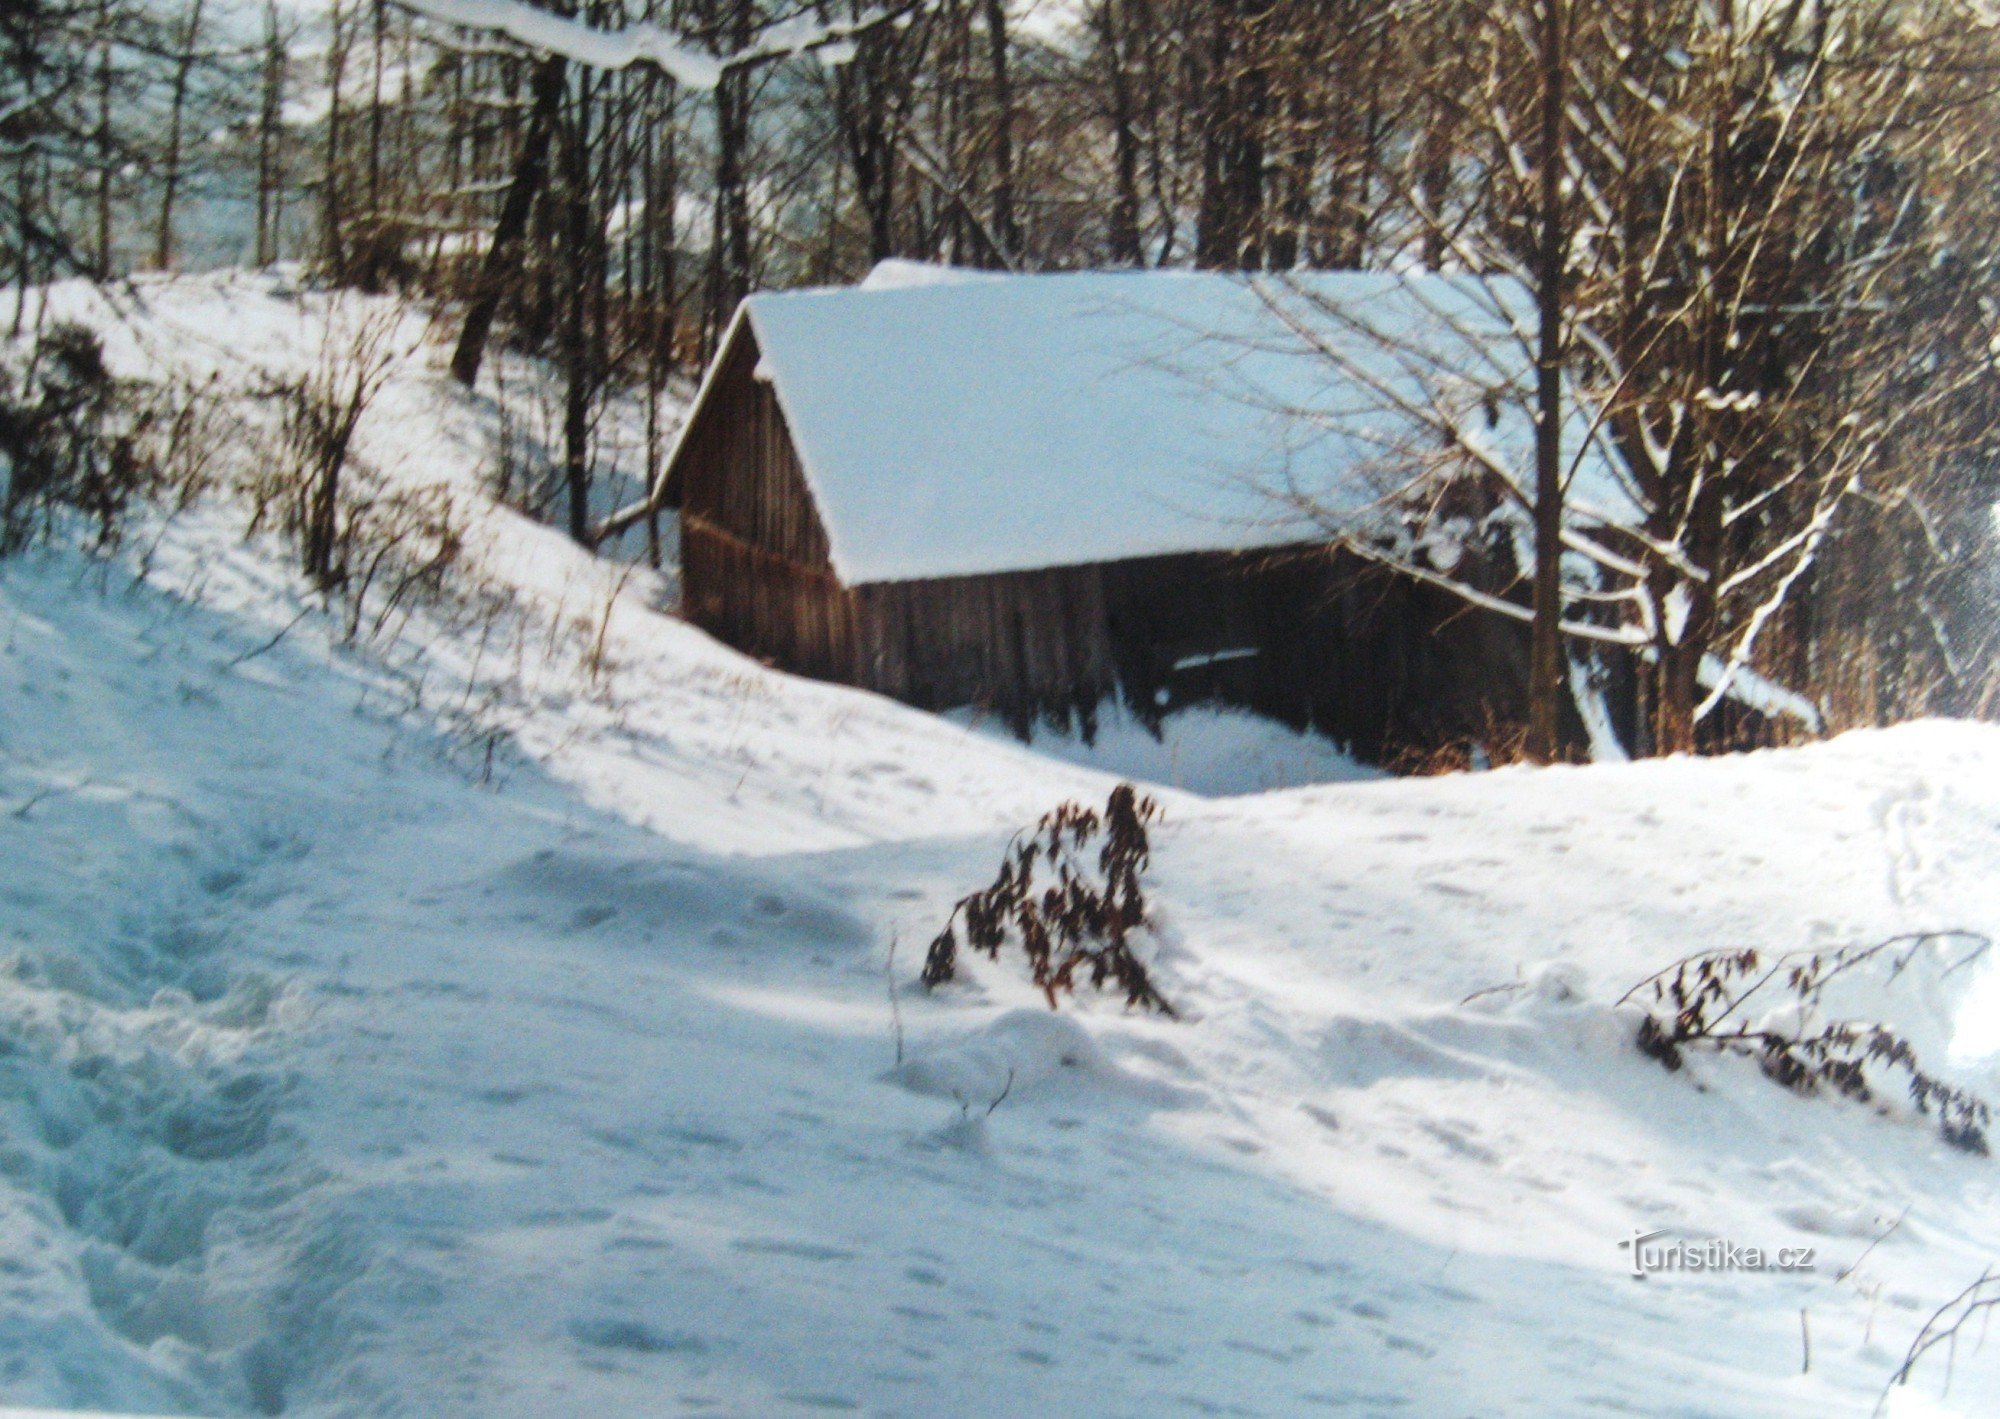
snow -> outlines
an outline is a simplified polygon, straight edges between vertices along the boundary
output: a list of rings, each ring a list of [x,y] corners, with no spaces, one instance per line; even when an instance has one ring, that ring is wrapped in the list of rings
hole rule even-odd
[[[1219,799],[1162,786],[1147,946],[1178,1023],[1086,998],[1052,1016],[1008,957],[931,996],[914,985],[923,947],[958,895],[989,878],[1011,833],[1063,797],[1103,798],[1112,777],[873,697],[768,671],[656,609],[671,587],[595,563],[552,534],[490,507],[471,523],[476,571],[513,597],[497,626],[426,612],[393,641],[342,647],[310,604],[277,548],[243,539],[241,511],[220,496],[149,531],[147,567],[45,549],[0,565],[0,1402],[183,1414],[1161,1414],[1867,1414],[1926,1316],[2000,1254],[1996,1163],[1948,1151],[1917,1118],[1780,1092],[1749,1065],[1700,1058],[1671,1076],[1633,1050],[1626,987],[1691,950],[1868,942],[1914,928],[2000,929],[2000,729],[1933,722],[1741,757],[1323,784]],[[330,302],[268,282],[218,280],[153,286],[113,358],[188,363],[232,388],[258,361],[309,360]],[[454,388],[431,343],[411,349],[361,437],[387,475],[475,497],[492,410]],[[2000,977],[1943,976],[1923,964],[1858,996],[1943,1052],[1931,1066],[1996,1094]],[[1618,1241],[1649,1230],[1819,1251],[1810,1273],[1628,1276]],[[2000,1404],[2000,1356],[1968,1346],[1891,1397],[1892,1416],[1988,1415]],[[610,667],[592,679],[583,652],[601,632]]]
[[[879,260],[856,288],[869,291],[908,289],[982,281],[998,281],[1006,279],[1004,273],[978,268],[969,268],[893,257]]]
[[[1700,685],[1712,690],[1719,685],[1729,698],[1774,718],[1788,717],[1796,720],[1812,732],[1820,732],[1825,726],[1819,707],[1808,698],[1779,684],[1748,666],[1725,663],[1719,656],[1705,655],[1698,671]]]
[[[1597,763],[1627,762],[1630,757],[1619,737],[1605,693],[1592,679],[1592,666],[1585,658],[1572,654],[1567,659],[1568,680],[1573,702],[1584,725],[1591,761]]]
[[[847,37],[883,21],[882,13],[867,13],[846,21],[818,21],[805,13],[766,25],[744,49],[720,55],[693,47],[681,33],[642,21],[608,29],[546,11],[518,0],[399,0],[404,6],[430,19],[461,28],[501,34],[539,53],[556,54],[593,69],[616,70],[639,64],[653,65],[682,85],[704,92],[715,88],[728,68],[807,51],[819,51],[823,63],[836,66],[853,54]]]
[[[1380,778],[1383,771],[1362,764],[1323,736],[1298,732],[1269,719],[1221,704],[1195,704],[1168,713],[1155,733],[1114,701],[1101,706],[1094,734],[1088,742],[1077,731],[1059,732],[1039,723],[1031,729],[1031,744],[1037,753],[1123,779],[1134,779],[1186,790],[1210,798],[1259,793],[1274,789]],[[948,713],[945,718],[996,739],[1013,739],[1012,728],[974,709]]]
[[[888,262],[858,288],[753,295],[742,309],[798,450],[841,577],[848,585],[1082,564],[1180,552],[1248,549],[1315,541],[1377,520],[1439,441],[1429,419],[1442,411],[1499,464],[1524,466],[1533,436],[1514,392],[1530,373],[1518,289],[1465,277],[1336,273],[1253,279],[1213,273],[1165,272],[1006,276],[959,272]],[[1618,469],[1595,451],[1582,454],[1574,487],[1581,506],[1630,512]],[[1587,421],[1578,413],[1571,448],[1585,450]]]

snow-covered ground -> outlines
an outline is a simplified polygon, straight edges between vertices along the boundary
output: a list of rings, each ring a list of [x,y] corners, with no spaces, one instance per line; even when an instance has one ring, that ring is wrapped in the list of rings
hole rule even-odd
[[[1382,778],[1384,772],[1356,761],[1338,745],[1319,735],[1296,732],[1274,721],[1225,705],[1195,704],[1171,713],[1154,733],[1118,705],[1106,706],[1087,741],[1073,724],[1069,732],[1054,732],[1044,723],[1033,726],[1031,745],[1039,754],[1115,776],[1188,791],[1206,797],[1223,797],[1324,783]],[[1013,731],[992,715],[963,708],[944,717],[998,740],[1013,740]]]
[[[1112,777],[883,700],[766,671],[657,610],[671,585],[591,562],[554,535],[480,504],[476,471],[493,410],[454,393],[418,340],[363,435],[386,477],[447,482],[466,501],[474,576],[511,599],[484,621],[424,612],[394,639],[343,649],[282,560],[218,497],[162,527],[145,564],[37,549],[0,567],[0,1403],[192,1414],[950,1414],[1867,1415],[1926,1315],[2000,1258],[2000,1164],[1947,1150],[1920,1120],[1780,1092],[1748,1066],[1702,1060],[1673,1076],[1632,1049],[1626,986],[1692,950],[1865,942],[1921,927],[2000,931],[2000,730],[1932,723],[1744,758],[1340,783],[1217,799],[1167,787],[1152,874],[1159,981],[1186,1019],[1143,1018],[1091,997],[1052,1015],[1008,958],[931,997],[913,981],[952,899],[989,877],[1011,832],[1066,796],[1103,797]],[[245,279],[156,287],[121,360],[213,360],[227,383],[249,363],[303,358],[318,307]],[[1967,1005],[1920,969],[1870,995],[1942,1070],[1999,1094],[2000,994],[1989,971]],[[1630,1277],[1620,1240],[1650,1232],[1816,1251],[1813,1271]],[[1893,1396],[1900,1417],[2000,1411],[2000,1357],[1967,1344]]]

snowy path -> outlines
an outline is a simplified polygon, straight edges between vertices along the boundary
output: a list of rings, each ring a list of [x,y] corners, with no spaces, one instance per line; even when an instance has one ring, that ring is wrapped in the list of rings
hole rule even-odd
[[[914,1049],[961,1068],[1038,1067],[972,1141],[946,1128],[958,1107],[894,1087],[882,960],[889,928],[909,934],[992,856],[996,834],[745,855],[703,851],[589,807],[530,765],[483,789],[412,725],[364,708],[365,666],[323,666],[304,643],[232,667],[262,629],[142,591],[79,589],[80,565],[51,557],[14,566],[0,586],[6,653],[5,830],[13,956],[4,984],[7,1223],[16,1246],[0,1352],[8,1398],[206,1412],[391,1413],[723,1412],[1024,1413],[1795,1413],[1865,1392],[1921,1301],[1995,1247],[1992,1168],[1946,1155],[1911,1127],[1788,1100],[1756,1081],[1704,1097],[1630,1054],[1602,1016],[1545,987],[1485,1013],[1449,1001],[1566,945],[1618,980],[1671,941],[1771,929],[1773,898],[1822,895],[1799,937],[1887,925],[1887,881],[1801,882],[1798,853],[1877,855],[1867,783],[2000,767],[1987,731],[1923,729],[1753,762],[1317,790],[1206,807],[1181,801],[1161,851],[1170,981],[1202,1019],[1170,1026],[1094,1008],[1050,1026],[994,971],[972,993],[904,1001]],[[1613,1243],[1639,1221],[1859,1251],[1881,1215],[1915,1199],[1907,1284],[1870,1300],[1828,1278],[1625,1278]],[[1726,871],[1745,846],[1716,827],[1732,801],[1815,827],[1761,875]],[[1825,1357],[1808,1381],[1790,1377],[1804,1305]]]

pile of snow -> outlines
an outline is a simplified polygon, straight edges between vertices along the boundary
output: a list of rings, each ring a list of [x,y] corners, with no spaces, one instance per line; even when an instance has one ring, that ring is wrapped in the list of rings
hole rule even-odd
[[[396,644],[341,648],[305,596],[284,562],[221,501],[160,526],[145,567],[44,550],[0,564],[0,1223],[0,1401],[180,1413],[961,1413],[1865,1414],[1927,1315],[2000,1256],[2000,1174],[1907,1114],[1781,1092],[1744,1062],[1699,1058],[1672,1075],[1634,1051],[1627,987],[1681,955],[1722,945],[1788,951],[1948,927],[2000,932],[2000,730],[1933,723],[1741,758],[1332,784],[1213,801],[1163,786],[1145,950],[1181,1021],[1134,1015],[1088,995],[1051,1016],[1010,954],[927,996],[913,978],[956,897],[989,879],[1012,832],[1064,797],[1103,798],[1112,778],[869,696],[774,674],[652,608],[665,586],[618,574],[497,509],[473,516],[473,567],[515,598],[499,626],[417,618]],[[391,475],[477,494],[491,410],[451,391],[434,346],[414,346],[365,442]],[[308,294],[293,338],[255,289],[224,283],[159,288],[122,358],[171,358],[170,318],[212,329],[238,318],[249,350],[313,338]],[[1879,984],[1848,1004],[1965,1044],[2000,1038],[1993,975]],[[1648,1232],[1816,1251],[1812,1271],[1630,1276],[1621,1240]],[[1967,1346],[1896,1395],[1892,1414],[1984,1415],[2000,1401],[2000,1359]],[[1925,1063],[1995,1096],[1993,1060],[1948,1052]]]
[[[1116,777],[1181,789],[1206,797],[1222,797],[1333,782],[1362,781],[1383,777],[1382,771],[1363,764],[1325,736],[1295,731],[1278,722],[1241,709],[1215,704],[1188,705],[1164,717],[1156,733],[1115,702],[1106,702],[1088,740],[1074,726],[1066,733],[1037,724],[1028,743],[1041,754]],[[947,713],[946,719],[995,738],[1011,737],[1012,729],[989,714],[969,709]]]

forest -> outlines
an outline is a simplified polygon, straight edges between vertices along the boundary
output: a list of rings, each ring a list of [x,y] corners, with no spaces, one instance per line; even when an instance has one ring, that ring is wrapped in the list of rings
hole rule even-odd
[[[1290,271],[1431,269],[1513,278],[1527,294],[1535,376],[1524,391],[1540,429],[1533,468],[1485,468],[1533,525],[1532,548],[1505,600],[1535,627],[1533,734],[1546,754],[1563,668],[1612,648],[1643,666],[1643,752],[1728,745],[1717,710],[1737,675],[1753,673],[1810,699],[1833,730],[1930,714],[1989,716],[2000,702],[1992,661],[1999,317],[1992,276],[2000,251],[2000,14],[1978,0],[909,0],[792,5],[755,0],[598,0],[536,8],[516,0],[265,0],[17,0],[0,17],[0,260],[20,297],[0,312],[19,336],[34,286],[67,277],[116,284],[145,271],[294,262],[319,284],[406,295],[451,330],[453,375],[471,387],[494,344],[547,362],[563,394],[551,456],[512,498],[590,543],[599,415],[614,395],[646,401],[648,483],[683,400],[739,300],[754,290],[851,282],[890,257],[1018,272],[1185,267],[1267,274],[1279,319],[1308,298],[1283,292]],[[1632,476],[1636,513],[1584,522],[1563,506],[1565,402],[1578,399]],[[1372,550],[1424,574],[1425,533],[1465,514],[1446,481],[1413,482],[1400,536]],[[1448,421],[1439,441],[1477,465],[1477,443]]]

